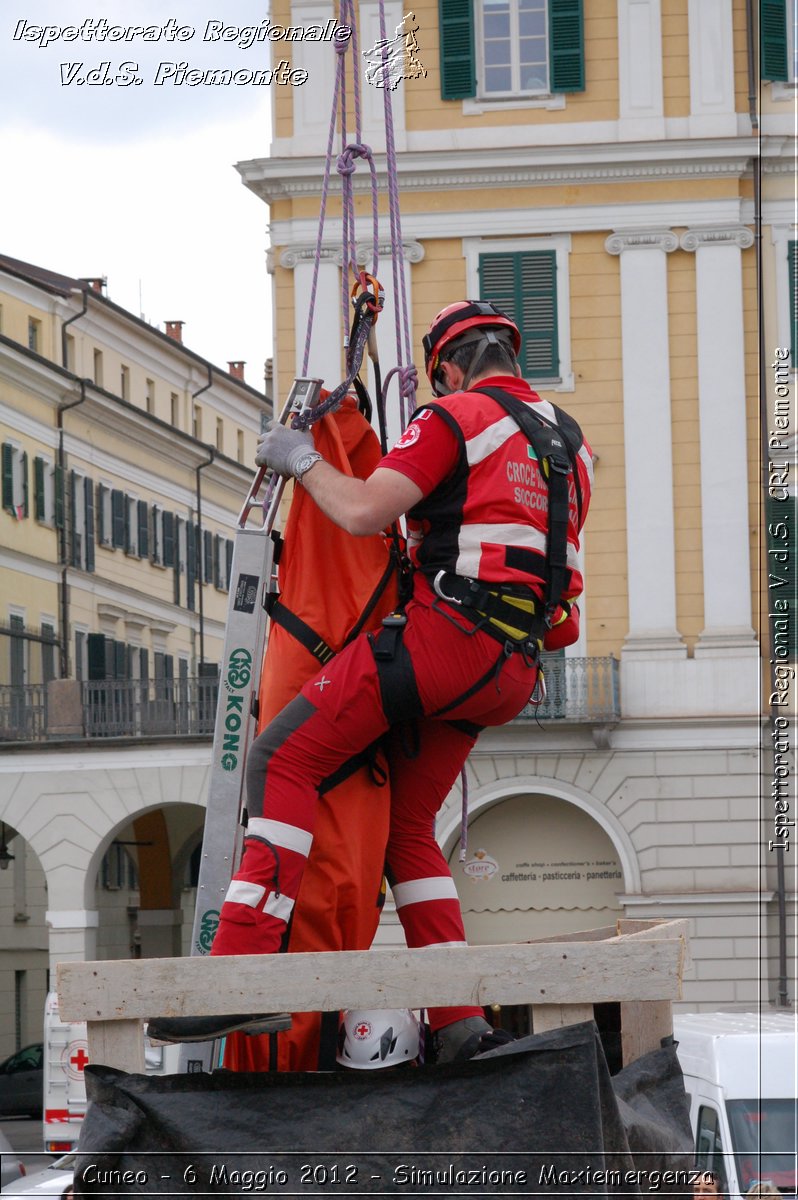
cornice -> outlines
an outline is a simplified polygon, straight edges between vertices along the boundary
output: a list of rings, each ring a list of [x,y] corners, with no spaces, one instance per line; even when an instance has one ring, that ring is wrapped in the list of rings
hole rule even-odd
[[[625,145],[593,145],[550,147],[500,147],[470,151],[448,150],[407,152],[400,156],[398,167],[400,185],[403,192],[479,188],[548,186],[684,179],[739,178],[750,171],[752,157],[758,152],[754,140],[740,138],[727,140]],[[323,159],[301,155],[254,159],[236,164],[244,184],[268,204],[276,200],[319,195],[322,183]],[[357,172],[350,178],[356,193],[365,194],[371,189],[371,173]],[[376,155],[375,164],[379,188],[387,188],[385,157]],[[340,180],[334,174],[330,183],[332,190],[340,192]]]
[[[690,252],[696,251],[702,247],[724,245],[746,249],[753,245],[754,237],[750,229],[744,226],[727,226],[723,227],[694,228],[686,231],[680,238],[680,245],[683,250]]]

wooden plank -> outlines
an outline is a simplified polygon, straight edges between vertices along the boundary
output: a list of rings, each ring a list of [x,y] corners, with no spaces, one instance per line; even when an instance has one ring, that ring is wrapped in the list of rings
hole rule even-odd
[[[147,1017],[285,1011],[334,1011],[345,1008],[387,1008],[529,1003],[584,1004],[607,1001],[679,999],[684,946],[681,939],[629,942],[622,938],[594,942],[357,951],[236,957],[233,964],[228,957],[167,958],[58,964],[59,1009],[63,1020],[112,1020]]]
[[[546,943],[583,941],[584,942],[606,940],[617,935],[616,926],[607,926],[585,931],[554,935],[541,938],[531,939],[527,944],[542,944]]]
[[[541,1033],[551,1029],[572,1025],[592,1020],[594,1015],[592,1004],[569,1004],[565,1005],[532,1005],[532,1016],[533,1034]]]
[[[618,921],[618,933],[615,940],[622,939],[627,942],[669,940],[681,938],[686,942],[689,937],[690,922],[686,917],[667,921],[653,921],[653,922],[622,919]]]
[[[91,1063],[108,1065],[132,1073],[144,1073],[145,1065],[143,1027],[139,1019],[133,1020],[93,1020],[88,1023],[88,1055]]]
[[[672,1009],[670,1000],[651,1000],[647,1001],[622,1001],[620,1005],[622,1060],[624,1066],[650,1052],[660,1048],[662,1038],[670,1036],[673,1032]]]

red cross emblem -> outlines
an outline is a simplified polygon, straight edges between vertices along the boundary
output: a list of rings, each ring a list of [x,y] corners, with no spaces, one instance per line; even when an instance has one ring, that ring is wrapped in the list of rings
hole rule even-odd
[[[371,1034],[372,1028],[371,1024],[368,1022],[361,1022],[355,1027],[354,1036],[359,1040],[364,1040]]]
[[[81,1046],[78,1050],[78,1052],[70,1057],[70,1063],[74,1064],[77,1071],[82,1072],[89,1061],[88,1055],[85,1052]]]

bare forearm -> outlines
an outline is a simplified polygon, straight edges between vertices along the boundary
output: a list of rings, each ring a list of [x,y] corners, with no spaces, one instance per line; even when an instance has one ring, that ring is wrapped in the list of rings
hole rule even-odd
[[[345,475],[322,459],[313,465],[303,476],[302,484],[322,511],[337,525],[355,536],[367,536],[381,531],[420,499],[423,493],[409,479],[392,470],[379,469],[365,481]]]

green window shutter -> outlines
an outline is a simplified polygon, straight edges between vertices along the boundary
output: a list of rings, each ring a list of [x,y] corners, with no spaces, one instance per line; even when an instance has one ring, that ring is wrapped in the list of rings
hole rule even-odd
[[[211,531],[206,529],[203,534],[203,576],[205,584],[212,584],[214,579],[213,570],[213,535]]]
[[[788,264],[789,284],[791,353],[790,360],[791,366],[795,368],[798,357],[798,241],[789,241],[788,246]]]
[[[550,89],[552,93],[576,92],[585,90],[584,33],[583,0],[549,0],[549,29]]]
[[[181,555],[181,539],[180,535],[181,529],[184,523],[179,517],[174,516],[174,547],[173,566],[174,570],[173,581],[174,588],[173,599],[175,604],[179,605],[181,601],[180,577],[182,568]]]
[[[3,443],[2,448],[2,508],[14,514],[13,475],[13,447],[8,443]]]
[[[61,529],[64,527],[65,494],[64,489],[64,471],[62,467],[56,466],[54,470],[54,521],[56,528]]]
[[[760,0],[760,11],[761,76],[764,80],[788,82],[789,77],[788,58],[787,11],[787,0]]]
[[[139,500],[137,503],[137,552],[139,558],[147,558],[149,555],[149,535],[148,506],[146,501]]]
[[[84,480],[84,506],[85,536],[85,569],[89,572],[95,571],[95,546],[94,542],[95,528],[94,487],[92,480],[87,476]]]
[[[28,455],[26,451],[21,456],[22,494],[23,498],[22,511],[23,518],[27,518],[29,514],[29,484],[28,461]]]
[[[195,605],[196,553],[196,527],[193,522],[187,522],[186,527],[186,607],[193,610]]]
[[[102,634],[90,634],[87,638],[88,668],[88,679],[98,681],[113,678],[109,668],[113,656],[107,652],[112,645],[111,641]]]
[[[167,512],[162,512],[162,519],[163,541],[163,565],[167,567],[173,566],[175,561],[175,521],[174,514]]]
[[[234,542],[230,539],[226,539],[225,545],[226,549],[225,578],[225,590],[229,591],[232,573],[232,569],[234,546]]]
[[[104,499],[108,490],[103,484],[98,484],[96,491],[96,518],[97,540],[98,544],[103,545],[107,545],[109,540],[108,532],[105,527],[106,523],[105,518],[105,506]]]
[[[125,548],[126,540],[126,506],[124,493],[117,489],[112,489],[111,496],[111,515],[112,519],[111,544],[114,548]]]
[[[475,61],[473,0],[439,0],[440,71],[441,75],[441,97],[445,100],[456,100],[474,96],[476,92],[476,65]]]
[[[45,496],[45,475],[46,465],[45,460],[38,456],[34,457],[34,516],[37,521],[42,521],[46,520]]]
[[[80,535],[77,522],[77,498],[79,483],[78,476],[72,469],[69,473],[69,510],[68,514],[69,560],[71,567],[81,568],[81,552]]]
[[[552,251],[483,254],[479,257],[480,299],[491,301],[515,321],[521,331],[522,343],[519,358],[522,373],[525,378],[538,380],[558,378],[560,374],[558,342],[556,282],[556,253]]]
[[[798,656],[798,623],[795,619],[794,599],[798,585],[798,571],[795,566],[798,552],[798,517],[793,494],[782,500],[769,496],[766,501],[768,601],[770,644],[775,651],[775,662],[795,661]]]

